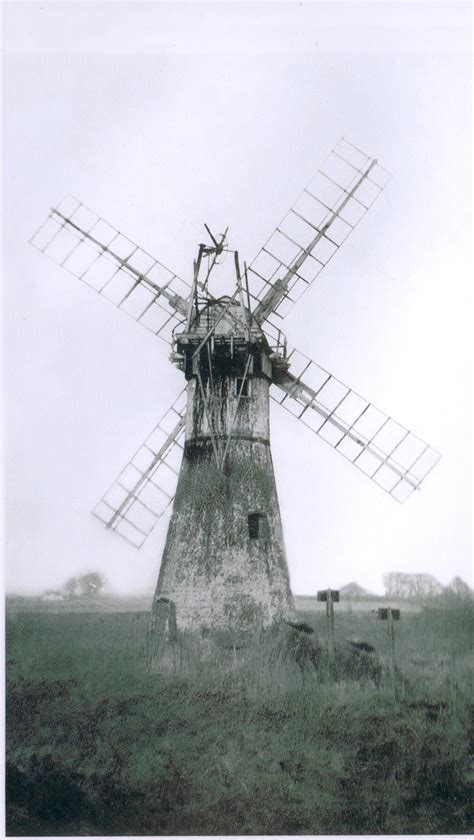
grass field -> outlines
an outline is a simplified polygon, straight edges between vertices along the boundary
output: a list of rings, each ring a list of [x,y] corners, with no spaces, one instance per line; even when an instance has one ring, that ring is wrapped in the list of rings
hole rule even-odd
[[[223,660],[206,662],[184,677],[149,674],[146,650],[148,619],[147,612],[7,612],[7,831],[8,835],[321,834],[382,834],[469,833],[469,791],[473,781],[472,762],[473,707],[471,699],[473,606],[462,600],[448,609],[428,609],[403,613],[396,627],[397,674],[394,686],[387,669],[388,643],[386,625],[366,610],[346,609],[336,616],[336,663],[331,669],[324,654],[325,616],[320,610],[300,612],[299,619],[316,628],[315,637],[303,634],[299,643],[282,650],[266,639]],[[377,652],[359,657],[344,640],[357,638],[373,645]],[[311,658],[305,655],[307,639],[319,639],[322,650]]]

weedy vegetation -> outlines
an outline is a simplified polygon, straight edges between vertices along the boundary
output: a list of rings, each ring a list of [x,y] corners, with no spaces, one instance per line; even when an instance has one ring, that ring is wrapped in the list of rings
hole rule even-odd
[[[447,608],[428,608],[406,615],[396,624],[396,679],[389,670],[387,628],[369,612],[347,611],[336,616],[336,643],[334,659],[327,658],[324,614],[315,612],[300,613],[298,620],[315,629],[315,634],[293,630],[281,634],[263,634],[249,646],[223,646],[222,655],[192,667],[185,676],[151,674],[147,666],[148,613],[90,613],[7,612],[7,831],[8,835],[351,834],[461,834],[469,832],[469,791],[474,777],[472,761],[473,707],[471,703],[473,602],[460,599]],[[365,641],[375,652],[347,643],[348,639]]]

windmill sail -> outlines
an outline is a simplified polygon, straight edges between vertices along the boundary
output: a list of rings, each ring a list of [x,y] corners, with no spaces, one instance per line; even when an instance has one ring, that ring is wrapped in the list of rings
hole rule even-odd
[[[288,356],[292,371],[279,371],[271,397],[300,420],[398,501],[403,502],[419,486],[441,457],[434,449],[324,369],[295,349]]]
[[[248,268],[249,294],[255,305],[253,314],[261,324],[273,313],[283,319],[296,302],[321,272],[382,191],[390,179],[390,174],[371,158],[342,138],[267,241]]]
[[[57,207],[52,209],[47,219],[31,239],[30,243],[166,342],[170,341],[172,330],[187,316],[190,285],[175,274],[72,196],[67,196]]]
[[[167,508],[173,500],[182,457],[187,393],[186,387],[161,419],[96,506],[93,512],[107,527],[115,531],[137,548],[141,546]]]

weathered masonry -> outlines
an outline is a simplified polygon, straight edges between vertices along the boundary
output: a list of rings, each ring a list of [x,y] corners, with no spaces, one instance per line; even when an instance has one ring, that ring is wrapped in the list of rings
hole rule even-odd
[[[240,629],[267,625],[294,616],[270,446],[269,411],[269,389],[272,379],[272,363],[285,366],[283,358],[272,351],[259,325],[239,303],[225,298],[208,302],[191,321],[188,329],[175,336],[175,359],[188,380],[188,389],[184,453],[157,587],[156,600],[164,597],[175,604],[177,625],[181,629]]]

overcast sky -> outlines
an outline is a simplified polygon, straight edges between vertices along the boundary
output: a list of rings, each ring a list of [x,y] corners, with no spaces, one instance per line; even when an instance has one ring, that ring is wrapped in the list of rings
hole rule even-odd
[[[341,135],[381,162],[394,176],[385,191],[284,323],[289,342],[442,452],[442,462],[404,506],[396,502],[279,406],[272,405],[272,445],[293,592],[304,593],[353,581],[382,592],[382,575],[391,570],[430,572],[446,584],[456,573],[472,583],[471,542],[470,290],[472,279],[469,250],[471,201],[470,32],[469,4],[306,4],[54,3],[4,4],[5,74],[4,201],[7,523],[7,590],[31,592],[62,584],[69,576],[93,569],[105,573],[111,589],[129,593],[153,591],[168,523],[166,515],[139,552],[103,528],[89,512],[181,389],[183,376],[169,363],[167,346],[26,243],[52,206],[69,191],[187,280],[205,222],[219,232],[229,225],[229,243],[249,263]]]

